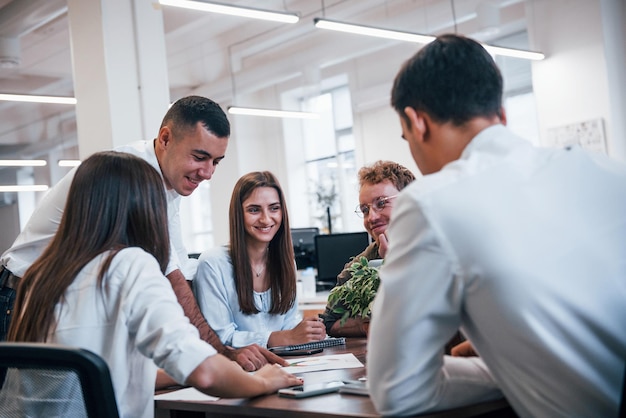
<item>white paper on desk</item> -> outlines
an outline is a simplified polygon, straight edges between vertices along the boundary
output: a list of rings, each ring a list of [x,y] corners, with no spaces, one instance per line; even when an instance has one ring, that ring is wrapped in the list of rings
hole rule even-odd
[[[364,365],[351,353],[333,355],[301,357],[287,360],[290,364],[282,369],[289,373],[294,374],[316,371],[355,368],[364,367]]]
[[[219,397],[216,397],[205,394],[192,387],[181,389],[166,393],[155,395],[154,400],[165,400],[188,401],[216,401],[220,399]]]

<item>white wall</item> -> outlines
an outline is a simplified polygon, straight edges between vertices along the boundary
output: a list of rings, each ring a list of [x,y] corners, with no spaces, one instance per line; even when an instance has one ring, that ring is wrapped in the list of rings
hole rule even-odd
[[[533,63],[533,84],[537,102],[540,129],[542,138],[546,138],[548,129],[599,118],[603,118],[609,156],[626,161],[626,142],[624,126],[624,101],[626,81],[624,66],[613,68],[620,56],[623,65],[624,47],[624,36],[619,43],[612,39],[609,43],[605,38],[604,26],[617,27],[616,32],[624,32],[625,22],[623,8],[621,14],[602,14],[602,7],[617,6],[621,0],[553,0],[530,2],[528,10],[530,35],[536,49],[545,52],[548,57],[543,61]],[[609,85],[609,74],[612,81]]]
[[[372,163],[377,160],[391,160],[399,163],[403,165],[413,172],[417,176],[421,175],[411,155],[407,143],[401,136],[402,134],[399,119],[397,113],[388,106],[386,108],[381,108],[364,112],[359,117],[359,130],[363,146],[361,150],[363,162],[363,165]]]
[[[626,0],[602,0],[602,26],[604,33],[604,39],[606,54],[608,83],[610,87],[610,96],[611,122],[610,126],[612,139],[610,153],[616,158],[626,161],[626,116],[626,71],[626,29]]]
[[[419,176],[419,171],[410,154],[407,143],[401,137],[402,133],[398,115],[390,104],[391,90],[394,78],[404,62],[417,52],[421,46],[413,44],[400,44],[391,48],[387,48],[377,52],[374,57],[361,58],[353,62],[351,68],[350,87],[353,98],[354,120],[354,127],[357,140],[357,157],[360,165],[370,164],[377,160],[392,160],[404,165]]]

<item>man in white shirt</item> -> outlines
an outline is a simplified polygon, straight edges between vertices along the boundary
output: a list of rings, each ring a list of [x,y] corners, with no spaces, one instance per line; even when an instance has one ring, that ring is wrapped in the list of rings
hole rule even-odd
[[[141,141],[116,148],[116,151],[128,152],[144,159],[162,174],[168,203],[168,217],[171,246],[171,257],[166,274],[185,313],[199,330],[202,339],[210,343],[217,351],[238,362],[245,370],[252,371],[269,362],[284,364],[283,360],[267,350],[256,345],[235,349],[224,346],[202,316],[186,278],[193,280],[198,260],[189,259],[182,240],[179,211],[181,197],[190,195],[202,181],[210,179],[219,163],[224,159],[230,133],[230,123],[220,106],[210,99],[198,96],[188,96],[175,102],[164,116],[157,138],[151,141]],[[74,176],[75,168],[46,194],[11,248],[2,255],[0,279],[0,341],[4,340],[7,332],[17,284],[28,268],[37,259],[54,235],[61,219],[70,184]]]
[[[537,148],[508,131],[502,103],[502,77],[491,56],[476,42],[458,35],[445,35],[424,47],[402,67],[393,84],[392,105],[399,114],[403,135],[424,178],[404,189],[396,200],[388,233],[390,247],[381,270],[381,284],[373,309],[367,360],[371,397],[376,409],[384,415],[407,415],[461,406],[498,397],[500,389],[518,415],[525,417],[617,416],[620,401],[626,346],[626,166],[601,155],[588,154],[578,147],[563,149]],[[480,357],[451,357],[442,355],[441,347],[460,326]]]

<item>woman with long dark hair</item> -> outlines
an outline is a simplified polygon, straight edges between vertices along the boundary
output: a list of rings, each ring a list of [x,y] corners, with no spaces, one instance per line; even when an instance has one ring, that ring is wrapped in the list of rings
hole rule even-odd
[[[9,330],[8,341],[43,342],[82,347],[102,356],[109,366],[121,416],[152,417],[154,384],[159,366],[179,383],[193,386],[209,394],[225,397],[247,397],[273,392],[282,387],[299,384],[300,380],[281,371],[278,366],[266,366],[253,375],[248,374],[201,339],[196,328],[190,324],[164,274],[169,257],[169,243],[166,202],[162,179],[155,169],[142,159],[125,153],[111,151],[97,153],[85,160],[77,170],[71,185],[61,223],[55,236],[40,258],[27,271],[19,285],[14,319]],[[3,392],[9,388],[19,392],[19,382],[8,374]]]
[[[255,343],[265,347],[304,343],[326,338],[324,325],[316,318],[300,319],[296,297],[296,268],[287,209],[283,192],[276,177],[269,171],[249,173],[241,177],[235,185],[230,202],[229,214],[230,244],[224,247],[218,247],[205,251],[199,258],[200,263],[194,283],[194,292],[203,313],[224,344],[239,347]]]

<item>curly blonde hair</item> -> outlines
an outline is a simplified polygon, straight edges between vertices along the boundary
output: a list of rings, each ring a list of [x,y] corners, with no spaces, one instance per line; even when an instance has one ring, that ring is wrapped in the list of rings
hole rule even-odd
[[[416,179],[413,173],[405,167],[400,164],[390,161],[378,160],[372,164],[361,168],[358,172],[359,184],[362,187],[367,184],[377,184],[386,181],[390,181],[395,187],[399,191]]]

